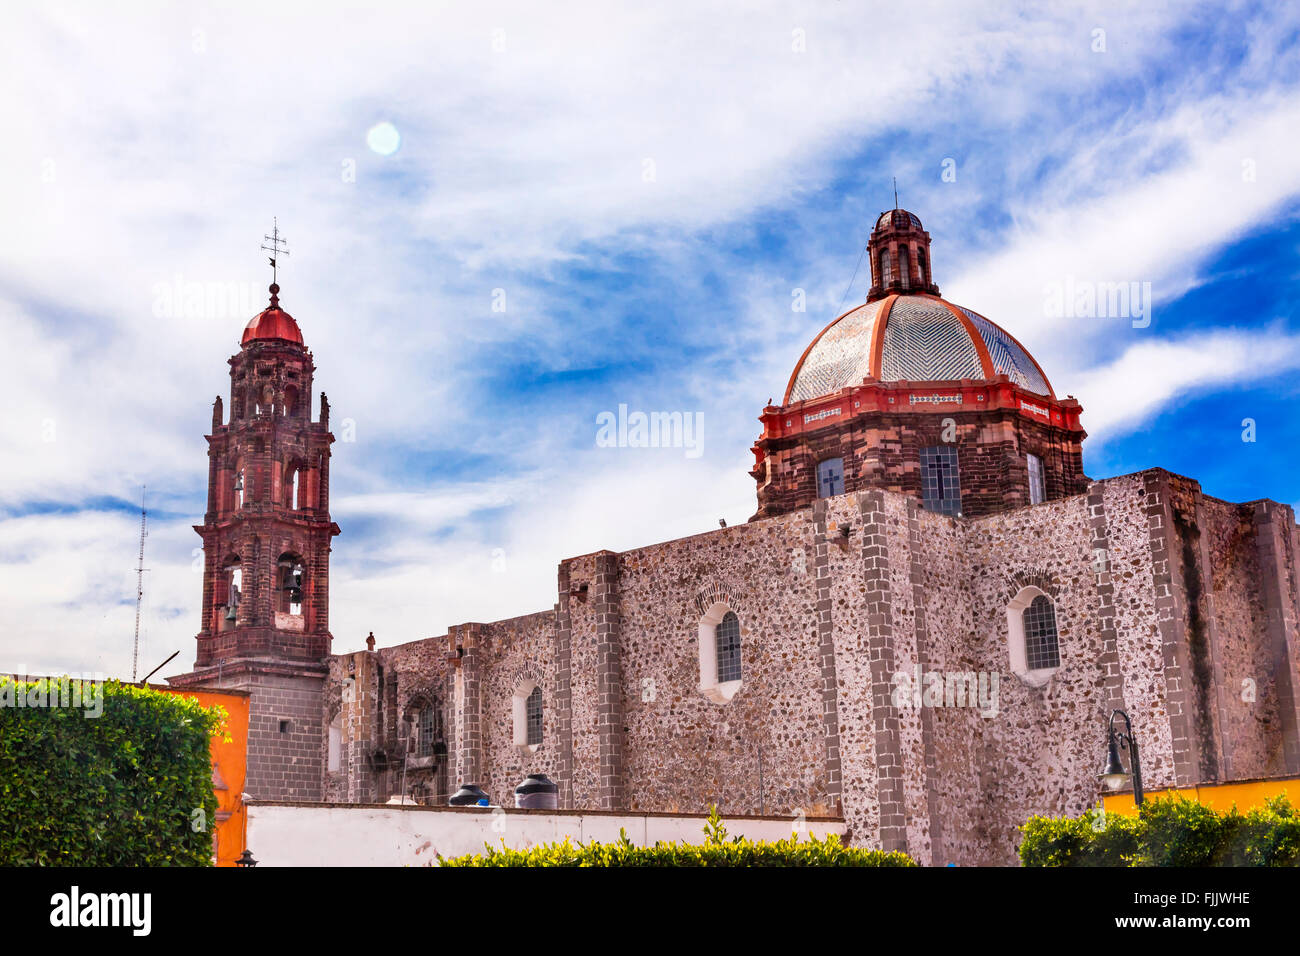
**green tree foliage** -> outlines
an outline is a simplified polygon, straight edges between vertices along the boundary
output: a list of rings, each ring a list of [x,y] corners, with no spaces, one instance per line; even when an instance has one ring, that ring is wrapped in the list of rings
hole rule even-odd
[[[224,732],[226,713],[221,707],[205,708],[194,700],[163,692],[114,682],[93,685],[63,678],[29,682],[0,677],[0,865],[156,866],[175,865],[210,865],[217,805],[211,782],[210,737]],[[82,706],[50,706],[69,697],[69,687],[81,693]],[[90,694],[103,694],[96,706],[89,706]]]
[[[1024,866],[1168,866],[1191,867],[1226,866],[1300,866],[1300,817],[1283,794],[1242,815],[1235,807],[1223,813],[1181,796],[1145,801],[1136,817],[1087,811],[1079,818],[1031,817],[1021,829],[1024,837],[1018,852]]]
[[[705,841],[703,845],[658,842],[649,847],[635,847],[622,829],[618,841],[610,844],[573,842],[567,837],[561,842],[537,846],[526,850],[500,849],[485,844],[486,853],[446,859],[439,857],[439,865],[459,867],[875,867],[908,867],[917,865],[904,853],[846,847],[834,833],[821,840],[814,837],[799,842],[793,838],[769,842],[757,842],[738,837],[730,838],[715,805],[704,827]]]

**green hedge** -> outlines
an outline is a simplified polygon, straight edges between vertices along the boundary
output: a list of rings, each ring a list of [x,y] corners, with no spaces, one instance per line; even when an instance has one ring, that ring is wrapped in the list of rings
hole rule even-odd
[[[620,840],[610,844],[572,842],[567,836],[562,842],[537,846],[527,850],[497,849],[485,843],[486,853],[446,859],[438,857],[440,866],[467,867],[908,867],[917,865],[904,853],[845,847],[833,833],[823,840],[813,837],[803,842],[793,838],[771,842],[755,842],[739,837],[729,839],[715,805],[704,827],[706,842],[702,845],[657,842],[651,847],[633,847],[624,830],[620,830]]]
[[[1223,813],[1180,796],[1145,801],[1135,817],[1089,810],[1079,818],[1032,817],[1021,829],[1024,836],[1019,851],[1023,866],[1170,866],[1193,867],[1224,866],[1300,866],[1300,817],[1284,795],[1268,800],[1265,806],[1241,815],[1235,807]]]
[[[224,732],[225,710],[172,694],[129,685],[49,679],[29,682],[0,677],[0,866],[77,865],[81,866],[210,865],[217,805],[212,786],[210,737]]]

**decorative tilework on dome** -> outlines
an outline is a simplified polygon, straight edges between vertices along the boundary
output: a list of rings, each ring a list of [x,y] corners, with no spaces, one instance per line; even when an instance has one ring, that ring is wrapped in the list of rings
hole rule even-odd
[[[941,300],[920,297],[900,296],[895,301],[885,325],[880,379],[884,381],[909,380],[916,381],[982,379],[984,375],[979,355],[964,325]]]
[[[871,373],[870,368],[872,333],[884,300],[866,304],[848,313],[824,331],[805,356],[800,373],[793,384],[786,402],[806,400],[828,394],[847,385],[858,384]]]
[[[989,352],[996,372],[1005,374],[1020,387],[1037,394],[1051,395],[1051,388],[1029,355],[1003,330],[979,314],[960,306],[960,310],[971,320]]]
[[[848,312],[825,328],[797,364],[783,403],[816,399],[873,378],[883,381],[931,381],[986,380],[1003,373],[1022,390],[1054,398],[1051,386],[1028,353],[1008,333],[984,316],[931,295],[901,294],[870,302]]]

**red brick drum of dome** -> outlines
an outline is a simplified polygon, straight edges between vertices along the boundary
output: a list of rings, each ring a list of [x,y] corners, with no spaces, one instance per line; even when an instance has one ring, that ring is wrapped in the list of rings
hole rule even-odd
[[[893,209],[880,215],[868,245],[873,281],[867,302],[836,318],[812,341],[795,366],[781,404],[763,409],[763,432],[753,447],[759,508],[751,521],[804,508],[821,497],[876,488],[911,494],[928,508],[950,514],[981,516],[1082,493],[1089,482],[1082,470],[1080,404],[1072,397],[1058,400],[1042,368],[1014,337],[981,314],[941,299],[931,273],[930,238],[914,213]]]

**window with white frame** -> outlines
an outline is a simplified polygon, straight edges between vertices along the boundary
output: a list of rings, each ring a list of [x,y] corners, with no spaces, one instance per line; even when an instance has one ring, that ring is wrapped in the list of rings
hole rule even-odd
[[[335,715],[328,727],[327,762],[327,772],[338,772],[341,767],[341,713]]]
[[[535,681],[525,680],[517,687],[512,698],[514,741],[516,747],[536,753],[543,743],[543,690]]]
[[[739,619],[735,613],[728,611],[715,629],[716,652],[718,663],[718,682],[740,681],[741,677],[741,648]]]
[[[526,742],[530,745],[540,745],[542,741],[542,691],[540,687],[534,687],[527,699],[525,704],[526,730]]]
[[[1028,453],[1027,460],[1030,500],[1031,505],[1041,504],[1045,499],[1045,492],[1042,462],[1038,456]]]
[[[698,638],[700,661],[700,690],[711,702],[726,704],[741,687],[743,674],[742,663],[743,633],[739,617],[726,603],[717,602],[708,609],[699,621]]]
[[[1011,669],[1024,683],[1035,687],[1044,685],[1061,666],[1060,643],[1055,604],[1050,596],[1037,587],[1028,586],[1021,589],[1007,607],[1007,620]]]

